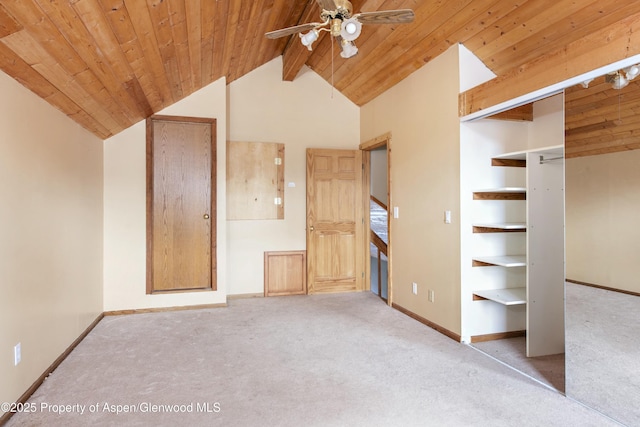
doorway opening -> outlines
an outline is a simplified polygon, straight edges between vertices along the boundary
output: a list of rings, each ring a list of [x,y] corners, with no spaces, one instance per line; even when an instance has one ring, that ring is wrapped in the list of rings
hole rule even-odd
[[[390,187],[390,147],[391,135],[389,133],[364,143],[359,148],[363,150],[364,168],[365,210],[368,214],[367,217],[369,242],[367,246],[369,269],[368,267],[369,289],[390,305],[392,304],[390,256],[391,249],[390,240],[390,234],[389,209],[391,196]]]

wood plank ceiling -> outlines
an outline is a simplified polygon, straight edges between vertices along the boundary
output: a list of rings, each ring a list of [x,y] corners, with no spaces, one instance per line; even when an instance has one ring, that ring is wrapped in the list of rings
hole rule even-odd
[[[578,84],[565,90],[565,154],[567,158],[594,155],[627,150],[640,149],[640,77],[630,81],[628,86],[621,89],[613,89],[610,83],[605,81],[605,75],[590,82],[587,89]]]
[[[416,12],[415,23],[400,25],[366,25],[357,41],[359,55],[343,60],[328,34],[323,33],[311,53],[301,45],[296,35],[276,40],[265,39],[264,32],[318,20],[319,8],[314,0],[0,0],[0,68],[99,137],[108,138],[223,76],[230,83],[279,55],[284,57],[283,79],[293,80],[305,63],[357,105],[365,104],[455,44],[461,42],[499,76],[552,51],[640,12],[640,2],[623,2],[611,0],[449,0],[353,0],[355,12],[410,8]]]

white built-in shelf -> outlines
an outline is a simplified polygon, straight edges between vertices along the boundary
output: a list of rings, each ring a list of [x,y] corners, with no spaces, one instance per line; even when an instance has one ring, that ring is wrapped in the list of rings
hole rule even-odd
[[[521,267],[526,266],[526,255],[507,255],[503,256],[482,256],[473,258],[473,266],[499,266],[511,268],[512,267]]]
[[[522,187],[500,187],[502,188],[485,189],[479,190],[475,190],[474,193],[526,193],[526,188]]]
[[[484,233],[507,232],[526,232],[526,223],[522,222],[511,222],[507,223],[472,223],[474,233]]]
[[[503,187],[499,188],[478,190],[473,191],[473,200],[526,200],[526,188],[520,187]]]
[[[526,304],[526,287],[519,287],[517,288],[512,288],[498,289],[474,291],[473,296],[473,300],[480,300],[484,299],[493,301],[505,305],[519,305]]]

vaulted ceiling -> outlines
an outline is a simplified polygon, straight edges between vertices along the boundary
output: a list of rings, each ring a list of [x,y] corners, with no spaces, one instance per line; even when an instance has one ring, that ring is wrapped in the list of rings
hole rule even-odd
[[[295,35],[275,40],[264,38],[264,32],[319,20],[320,8],[314,0],[0,0],[0,68],[99,137],[107,138],[224,76],[230,83],[279,55],[283,55],[283,78],[292,81],[305,64],[360,106],[379,95],[456,43],[462,43],[499,76],[532,62],[547,52],[556,51],[640,12],[640,3],[608,0],[352,0],[354,12],[363,12],[406,8],[415,10],[415,21],[410,24],[365,25],[357,43],[359,54],[344,60],[332,37],[323,32],[310,53]]]
[[[627,86],[620,89],[613,89],[604,75],[595,79],[585,87],[578,85],[565,89],[565,149],[567,158],[601,154],[627,150],[640,149],[640,78],[632,80]]]

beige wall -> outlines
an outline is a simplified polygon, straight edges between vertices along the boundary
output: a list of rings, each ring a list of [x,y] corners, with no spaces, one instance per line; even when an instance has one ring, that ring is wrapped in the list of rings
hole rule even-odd
[[[102,142],[0,71],[0,248],[0,402],[14,402],[47,368],[102,312]],[[13,362],[13,348],[19,341],[22,348],[22,362],[16,367]]]
[[[640,196],[638,189],[640,184],[640,149],[609,154],[568,159],[565,166],[566,180],[566,264],[567,278],[584,282],[636,292],[640,292]]]
[[[458,116],[458,46],[454,46],[361,109],[361,140],[365,141],[387,132],[392,132],[391,155],[391,198],[393,206],[399,207],[399,219],[391,219],[392,235],[393,302],[456,333],[460,333],[460,240],[459,217],[460,193],[460,124]],[[452,224],[444,224],[444,210],[452,210]],[[435,303],[428,302],[427,289],[435,290]],[[418,283],[418,295],[411,294],[412,282]]]
[[[226,86],[223,78],[158,113],[167,115],[205,117],[217,119],[217,266],[218,292],[193,292],[152,295],[146,295],[146,162],[145,158],[146,136],[145,122],[143,121],[105,141],[104,148],[104,311],[225,303],[226,299],[226,260],[227,254],[225,166],[226,144]]]
[[[142,122],[105,141],[105,264],[104,311],[217,303],[226,302],[226,294],[253,294],[263,292],[263,255],[265,251],[305,249],[306,187],[305,151],[307,147],[357,148],[359,141],[359,109],[314,73],[306,70],[293,82],[282,82],[281,58],[277,58],[226,87],[223,80],[218,81],[158,114],[217,117],[218,197],[218,292],[204,293],[200,292],[159,295],[145,295],[146,228],[145,193],[145,126]],[[229,140],[285,143],[285,219],[266,221],[226,221],[226,143]],[[296,187],[286,187],[291,181]],[[322,128],[328,124],[327,131]]]
[[[279,57],[228,85],[229,111],[229,141],[276,142],[285,144],[285,220],[248,220],[228,222],[228,294],[249,294],[262,293],[264,288],[263,256],[265,251],[304,250],[306,246],[305,239],[306,213],[306,148],[330,148],[357,149],[360,141],[360,121],[359,108],[347,99],[316,74],[305,67],[294,82],[282,81],[282,61]],[[288,183],[293,183],[296,187],[289,187]]]

